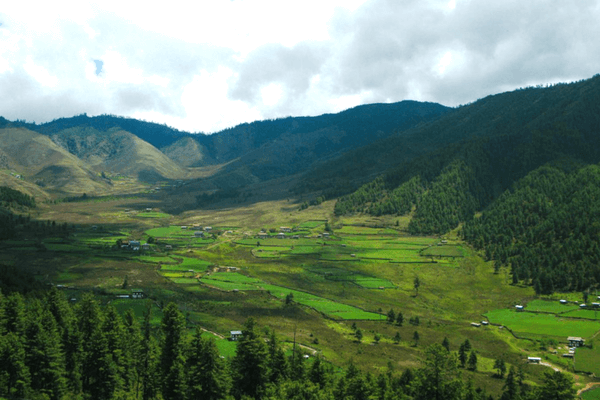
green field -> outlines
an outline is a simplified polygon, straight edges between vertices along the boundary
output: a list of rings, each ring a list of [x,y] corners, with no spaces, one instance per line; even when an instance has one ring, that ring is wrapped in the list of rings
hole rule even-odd
[[[465,257],[465,251],[461,246],[447,245],[437,246],[438,245],[429,247],[421,252],[422,256],[439,257]]]
[[[170,215],[165,213],[157,212],[142,212],[137,214],[136,213],[136,217],[141,218],[168,218],[172,216]]]
[[[303,229],[312,229],[316,228],[320,226],[324,226],[326,222],[325,220],[320,220],[318,221],[305,221],[298,225],[298,228]]]
[[[578,308],[572,311],[567,312],[561,315],[565,316],[577,318],[581,318],[595,320],[600,320],[600,310],[596,309],[597,310],[591,309],[579,309],[579,306]]]
[[[535,300],[527,303],[526,308],[527,311],[532,311],[552,313],[556,314],[559,313],[565,313],[569,311],[579,309],[578,305],[570,304],[562,304],[557,301]]]
[[[581,394],[581,398],[584,400],[600,400],[600,387],[595,386],[597,387],[594,388],[586,391]]]
[[[512,310],[502,309],[492,311],[485,314],[492,323],[500,324],[506,326],[519,336],[533,338],[537,338],[545,336],[552,337],[564,342],[568,336],[579,336],[585,338],[589,338],[600,330],[600,323],[594,321],[590,321],[558,317],[547,314],[540,314],[525,312],[517,312]]]
[[[592,348],[586,347],[582,347],[577,349],[575,354],[575,358],[574,362],[576,370],[595,374],[596,376],[600,376],[600,348],[596,346]]]

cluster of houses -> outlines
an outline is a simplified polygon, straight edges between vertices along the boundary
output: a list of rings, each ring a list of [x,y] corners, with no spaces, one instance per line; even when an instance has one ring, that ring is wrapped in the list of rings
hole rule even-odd
[[[143,290],[139,289],[132,289],[131,294],[127,294],[117,295],[116,298],[121,299],[142,299],[146,297],[146,296]]]
[[[190,228],[194,230],[194,232],[192,236],[198,238],[203,238],[205,234],[206,233],[211,232],[213,228],[210,226],[201,227],[200,225],[196,224],[192,226],[181,226],[182,231],[183,230],[187,230]]]
[[[136,240],[126,240],[121,242],[121,249],[126,250],[136,251],[145,250],[150,250],[150,244],[146,243],[141,244],[141,242]]]
[[[573,358],[575,355],[575,350],[579,347],[585,346],[585,342],[584,338],[571,336],[567,338],[568,346],[568,352],[562,354],[562,357],[569,358]],[[542,361],[541,357],[528,357],[528,363],[538,364]]]
[[[291,236],[286,236],[286,233],[291,233],[296,230],[289,227],[280,227],[279,231],[276,235],[272,236],[279,239],[289,238]],[[257,239],[268,239],[271,235],[263,230],[257,234]],[[321,238],[330,238],[330,232],[324,232],[316,237]],[[291,238],[294,239],[298,239],[301,237],[298,235],[292,235]]]

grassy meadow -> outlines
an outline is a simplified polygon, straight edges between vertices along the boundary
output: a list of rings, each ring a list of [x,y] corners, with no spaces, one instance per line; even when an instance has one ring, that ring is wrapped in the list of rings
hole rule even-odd
[[[283,341],[292,341],[295,333],[297,342],[318,352],[328,361],[343,368],[351,359],[365,370],[382,371],[391,363],[396,369],[419,366],[423,349],[448,337],[452,352],[456,350],[468,338],[481,361],[477,372],[464,371],[465,376],[494,393],[501,392],[503,381],[492,377],[494,360],[502,356],[508,365],[521,366],[531,382],[538,382],[545,369],[526,363],[527,355],[552,355],[548,350],[541,350],[538,341],[552,338],[562,343],[569,336],[595,337],[600,328],[593,311],[581,310],[574,304],[562,305],[557,300],[536,298],[532,287],[511,286],[508,271],[502,269],[495,275],[492,265],[484,261],[479,254],[451,233],[447,238],[410,236],[405,230],[407,222],[403,217],[377,219],[371,216],[334,217],[331,201],[299,211],[299,204],[285,200],[242,205],[236,208],[187,211],[171,215],[157,194],[119,199],[51,204],[39,208],[35,217],[75,225],[76,230],[67,236],[43,239],[41,247],[33,240],[0,242],[0,262],[12,265],[27,265],[40,280],[67,286],[76,297],[79,291],[93,290],[122,312],[131,307],[140,319],[147,304],[151,304],[154,324],[159,324],[162,305],[174,300],[186,314],[189,328],[200,327],[217,335],[219,349],[226,358],[235,353],[235,343],[226,340],[231,330],[239,330],[250,315],[259,325],[275,330]],[[155,239],[148,250],[134,251],[117,248],[116,241],[137,240],[145,243],[150,237]],[[267,239],[259,239],[258,234],[262,229],[278,231],[283,225],[294,229],[281,240],[272,233]],[[143,289],[149,300],[116,299],[116,295],[129,293],[132,287]],[[390,309],[403,314],[404,324],[389,323],[385,320]],[[195,238],[193,232],[207,226],[213,227],[204,238]],[[354,335],[354,327],[361,329],[365,337],[359,344]],[[473,327],[470,323],[489,319],[489,326]],[[514,304],[526,304],[525,312],[514,312]],[[327,221],[332,228],[329,238],[323,236]],[[575,367],[580,368],[579,357],[596,357],[579,352]],[[415,330],[420,336],[418,343],[412,341]],[[402,338],[398,344],[393,339],[397,333]]]

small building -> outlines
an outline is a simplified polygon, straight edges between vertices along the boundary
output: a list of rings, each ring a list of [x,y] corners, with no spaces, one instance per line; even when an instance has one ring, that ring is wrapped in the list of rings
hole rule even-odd
[[[258,234],[258,238],[261,239],[267,239],[269,235],[265,232],[261,232],[259,233]]]
[[[515,309],[518,311],[523,311],[524,307],[523,305],[515,305]]]
[[[173,249],[172,245],[166,245],[165,248],[165,250],[171,250]]]
[[[563,299],[562,298],[559,302],[561,303],[559,304],[567,304],[568,303],[567,300]]]
[[[231,341],[235,341],[239,340],[242,336],[242,331],[230,331],[230,339]]]
[[[130,297],[130,295],[117,295],[116,298],[121,299],[129,299]]]
[[[235,272],[239,269],[236,267],[229,266],[228,268],[227,266],[227,271],[230,272]]]
[[[584,345],[585,344],[585,340],[583,338],[579,337],[568,337],[567,340],[570,348],[571,347],[580,347]]]
[[[489,322],[485,320],[484,320],[480,322],[482,323],[480,324],[485,325],[489,325]]]
[[[142,243],[142,250],[150,250],[150,245],[148,243],[144,243],[143,245]]]
[[[539,357],[528,357],[528,362],[534,364],[539,364],[541,362],[541,358]]]
[[[567,358],[574,358],[574,353],[568,352],[570,353],[566,353],[562,354],[562,357]]]
[[[145,211],[150,212],[154,209],[151,208],[146,208]]]
[[[292,230],[291,227],[280,227],[280,231],[283,232],[289,233],[293,231]]]
[[[196,238],[200,238],[204,237],[204,232],[202,231],[196,231],[195,230],[194,235]]]
[[[445,239],[442,239],[440,243],[442,244],[446,244],[449,242]]]
[[[139,248],[141,245],[140,241],[135,240],[131,240],[130,242],[129,240],[129,247],[133,249],[137,247],[139,251]]]
[[[299,239],[299,235],[294,235],[293,234],[292,239]]]
[[[350,254],[350,257],[356,257],[356,254]]]
[[[482,325],[479,323],[473,322],[472,321],[471,326],[475,327],[479,327]]]
[[[145,293],[140,289],[133,289],[132,291],[131,298],[136,299],[141,299],[145,298]]]
[[[330,233],[328,232],[323,232],[322,234],[323,238],[328,238],[330,237]]]
[[[183,230],[187,230],[189,228],[186,226],[181,226],[182,231]]]
[[[205,229],[204,230],[207,232],[211,231],[213,228],[211,226],[207,226],[203,228]]]
[[[579,307],[581,308],[585,308],[588,306],[585,304],[580,304]]]
[[[592,305],[593,308],[598,308],[600,307],[600,303],[596,302],[593,302]]]
[[[282,232],[279,233],[275,236],[279,239],[283,239],[285,238],[285,234]]]

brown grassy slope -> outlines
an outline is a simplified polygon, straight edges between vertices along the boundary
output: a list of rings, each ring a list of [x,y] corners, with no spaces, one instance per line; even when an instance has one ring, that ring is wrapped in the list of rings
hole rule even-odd
[[[92,168],[98,172],[103,171],[132,176],[144,181],[152,181],[166,179],[183,179],[186,173],[182,168],[153,146],[134,135],[128,132],[115,128],[106,132],[102,132],[92,128],[71,128],[52,135],[52,140],[68,151],[90,164]]]
[[[185,137],[168,146],[159,149],[167,156],[181,166],[186,167],[198,167],[215,164],[215,160],[210,156],[207,149],[192,138],[188,137]]]
[[[0,129],[0,149],[5,155],[7,159],[7,167],[24,176],[26,180],[43,186],[45,190],[58,191],[75,194],[103,192],[108,188],[108,184],[102,180],[79,159],[54,143],[47,137],[23,128]]]

